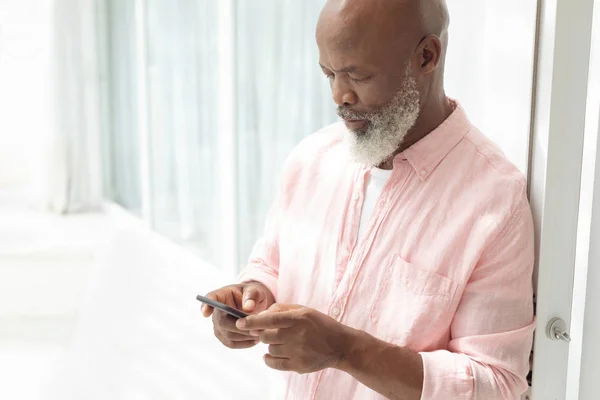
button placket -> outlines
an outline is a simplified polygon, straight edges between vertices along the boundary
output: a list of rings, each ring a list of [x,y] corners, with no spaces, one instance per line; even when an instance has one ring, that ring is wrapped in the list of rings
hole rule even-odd
[[[331,310],[331,316],[335,318],[339,317],[339,316],[341,312],[340,308],[336,306],[334,306]]]

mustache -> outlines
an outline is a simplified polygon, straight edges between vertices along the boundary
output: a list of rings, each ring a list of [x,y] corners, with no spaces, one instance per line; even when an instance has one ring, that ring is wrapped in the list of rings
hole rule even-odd
[[[366,120],[370,120],[371,118],[371,114],[373,113],[363,112],[358,112],[351,109],[349,107],[339,106],[337,109],[337,115],[341,118],[345,119]]]

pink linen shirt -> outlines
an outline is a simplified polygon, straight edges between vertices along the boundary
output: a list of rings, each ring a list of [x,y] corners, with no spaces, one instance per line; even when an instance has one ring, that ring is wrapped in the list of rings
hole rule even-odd
[[[390,343],[410,348],[421,355],[424,363],[423,400],[475,399],[479,400],[516,399],[525,391],[534,326],[532,280],[534,257],[534,232],[524,177],[493,143],[469,122],[462,107],[457,104],[453,113],[442,125],[394,159],[392,175],[378,199],[363,237],[357,237],[369,168],[351,161],[343,137],[346,129],[343,123],[334,124],[306,138],[292,153],[284,165],[279,193],[267,219],[264,235],[254,247],[248,266],[241,273],[239,281],[255,280],[264,283],[272,292],[279,303],[298,304],[314,308],[347,325]],[[287,399],[372,400],[385,398],[342,371],[328,369],[309,374],[286,373]]]

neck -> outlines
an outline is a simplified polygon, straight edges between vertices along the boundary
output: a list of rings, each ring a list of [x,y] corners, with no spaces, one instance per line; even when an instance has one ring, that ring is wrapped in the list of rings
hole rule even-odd
[[[406,135],[401,145],[392,155],[387,161],[378,166],[378,168],[385,169],[392,169],[395,156],[401,153],[425,137],[439,126],[452,114],[453,110],[451,105],[444,93],[441,96],[433,101],[427,101],[424,105],[418,119],[414,126]]]

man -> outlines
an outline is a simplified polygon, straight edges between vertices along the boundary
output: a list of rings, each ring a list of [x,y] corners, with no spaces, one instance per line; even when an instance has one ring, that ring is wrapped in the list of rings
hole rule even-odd
[[[480,399],[517,399],[526,389],[526,376],[534,326],[531,282],[534,254],[532,219],[523,176],[490,141],[471,125],[460,105],[446,97],[443,84],[448,18],[445,0],[329,0],[320,17],[316,33],[321,67],[329,82],[343,121],[306,138],[291,154],[284,167],[278,197],[268,217],[264,236],[256,245],[247,268],[242,273],[238,284],[215,290],[209,297],[254,314],[238,321],[218,311],[213,313],[215,334],[222,343],[233,349],[248,348],[260,342],[270,344],[264,361],[269,367],[287,372],[287,399]],[[214,311],[204,306],[206,318]]]

